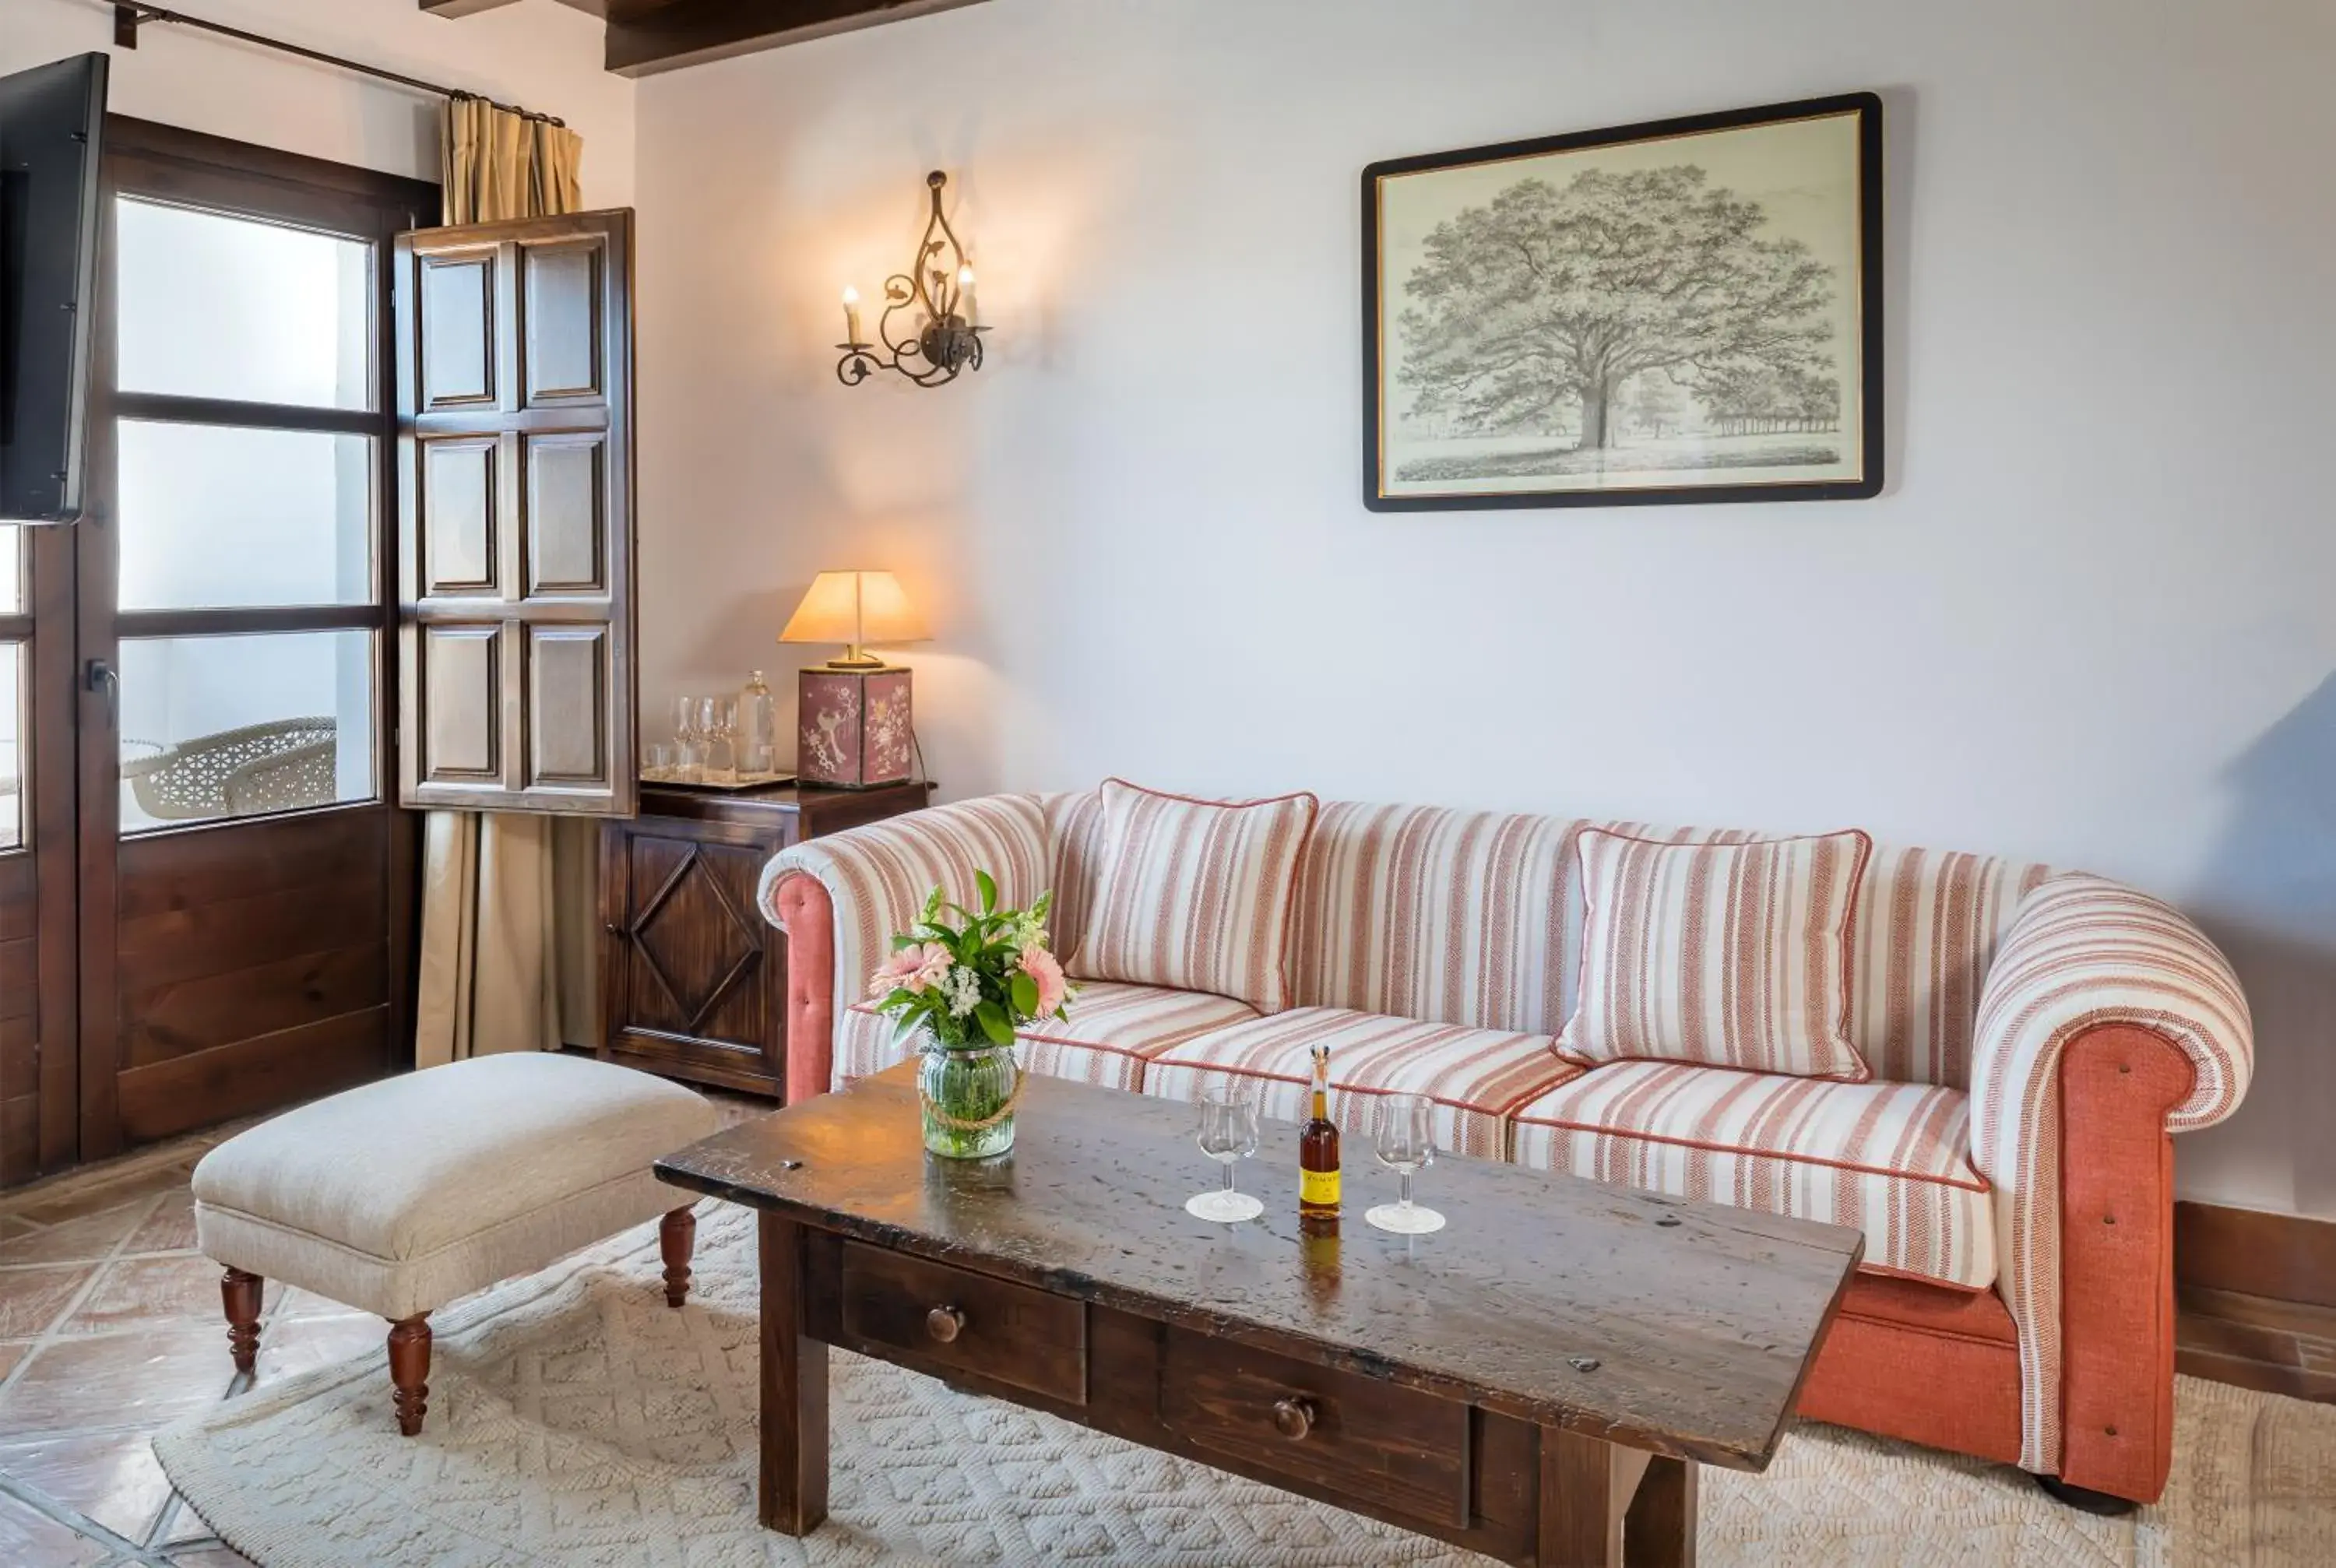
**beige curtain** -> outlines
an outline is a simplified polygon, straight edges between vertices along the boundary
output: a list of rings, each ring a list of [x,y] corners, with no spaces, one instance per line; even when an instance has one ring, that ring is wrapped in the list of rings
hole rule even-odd
[[[443,163],[443,223],[454,225],[573,212],[580,208],[579,175],[582,147],[581,138],[564,126],[539,117],[513,112],[478,98],[454,98],[446,106]]]
[[[598,823],[593,820],[518,814],[435,812],[425,820],[415,1057],[418,1068],[500,1051],[559,1049],[562,1045],[596,1046],[600,1040],[597,976]],[[581,141],[568,129],[475,99],[456,99],[447,104],[443,162],[444,222],[456,225],[578,210]]]

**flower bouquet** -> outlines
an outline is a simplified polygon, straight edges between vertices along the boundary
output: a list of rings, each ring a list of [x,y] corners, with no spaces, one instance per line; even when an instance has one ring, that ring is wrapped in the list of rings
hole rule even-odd
[[[1021,1074],[1012,1054],[1017,1028],[1045,1019],[1063,1019],[1073,992],[1047,944],[1046,919],[1052,894],[1041,894],[1027,911],[998,908],[998,887],[988,872],[976,872],[978,913],[947,901],[937,885],[912,927],[892,938],[892,952],[868,982],[877,1010],[896,1018],[901,1034],[919,1036],[924,1144],[931,1153],[951,1158],[982,1158],[1004,1153],[1013,1144]]]

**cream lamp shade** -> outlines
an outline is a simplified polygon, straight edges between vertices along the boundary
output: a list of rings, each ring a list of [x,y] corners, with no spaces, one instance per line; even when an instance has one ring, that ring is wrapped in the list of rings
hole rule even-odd
[[[828,663],[838,668],[881,668],[884,661],[865,652],[865,644],[892,644],[925,640],[930,636],[892,573],[885,570],[836,570],[819,573],[777,639],[783,643],[844,644],[845,653]]]

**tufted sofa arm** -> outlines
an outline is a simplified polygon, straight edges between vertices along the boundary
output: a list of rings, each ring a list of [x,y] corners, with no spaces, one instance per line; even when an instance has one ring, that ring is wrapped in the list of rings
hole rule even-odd
[[[791,846],[772,859],[762,872],[757,901],[767,920],[788,932],[788,1100],[829,1088],[836,1015],[862,997],[868,977],[889,952],[891,935],[911,924],[936,883],[960,903],[974,900],[976,870],[994,876],[1002,903],[1022,907],[1046,889],[1049,864],[1044,813],[1036,795],[996,795],[930,808]]]
[[[2160,1036],[2187,1057],[2196,1074],[2192,1091],[2165,1119],[2169,1132],[2208,1126],[2231,1114],[2245,1093],[2252,1073],[2252,1035],[2248,1008],[2226,958],[2187,918],[2162,901],[2107,879],[2068,874],[2045,881],[2023,900],[1988,972],[1977,1010],[1971,1084],[1971,1124],[1975,1162],[1981,1174],[1999,1183],[2029,1142],[2029,1113],[2068,1042],[2092,1028],[2126,1024]]]
[[[2153,1499],[2164,1485],[2170,1451],[2173,1343],[2170,1132],[2207,1125],[2229,1115],[2246,1091],[2253,1065],[2248,1008],[2226,959],[2190,920],[2164,902],[2100,877],[2068,874],[2044,881],[2023,899],[1986,975],[1977,1009],[1969,1093],[1973,1164],[1993,1187],[2000,1293],[2020,1333],[2023,1468],[2122,1495]]]

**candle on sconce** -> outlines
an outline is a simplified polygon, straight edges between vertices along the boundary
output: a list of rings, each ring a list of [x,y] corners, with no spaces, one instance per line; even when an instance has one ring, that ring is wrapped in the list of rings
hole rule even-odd
[[[833,365],[837,381],[844,386],[859,386],[885,370],[898,374],[918,387],[931,388],[955,381],[962,372],[981,368],[988,329],[976,326],[975,269],[944,211],[945,171],[928,172],[929,213],[925,230],[910,266],[885,278],[875,303],[874,342],[868,342],[856,288],[846,286],[842,291],[848,338]],[[896,311],[906,315],[898,337],[891,319]]]

